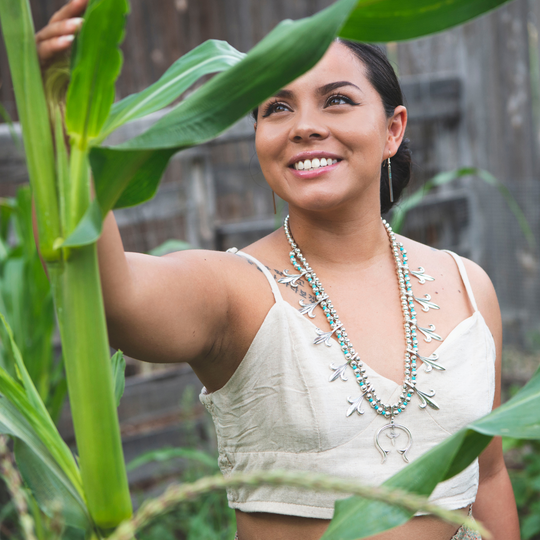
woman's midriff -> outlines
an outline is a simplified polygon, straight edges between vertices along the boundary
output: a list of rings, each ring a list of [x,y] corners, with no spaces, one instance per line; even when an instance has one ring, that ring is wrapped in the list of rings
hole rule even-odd
[[[330,521],[326,520],[266,513],[247,513],[236,511],[239,540],[319,540],[328,527]],[[431,516],[419,516],[401,526],[374,536],[370,536],[368,540],[450,540],[459,527],[442,521]],[[467,509],[460,510],[465,514]]]

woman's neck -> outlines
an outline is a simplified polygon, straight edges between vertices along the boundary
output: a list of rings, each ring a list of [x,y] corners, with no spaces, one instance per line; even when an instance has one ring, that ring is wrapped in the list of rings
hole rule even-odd
[[[337,214],[325,215],[291,208],[289,226],[292,234],[297,244],[313,266],[316,267],[322,264],[337,267],[343,265],[349,268],[361,269],[370,266],[382,257],[387,258],[390,254],[388,237],[379,214],[374,212],[350,215]]]

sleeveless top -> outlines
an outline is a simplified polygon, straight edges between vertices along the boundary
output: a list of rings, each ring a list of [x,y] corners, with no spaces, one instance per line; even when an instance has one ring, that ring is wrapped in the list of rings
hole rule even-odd
[[[228,382],[219,390],[209,394],[204,387],[199,398],[212,416],[217,433],[220,469],[225,476],[235,472],[269,470],[310,471],[356,480],[367,485],[379,485],[407,465],[398,451],[400,438],[393,448],[389,440],[381,444],[390,450],[385,464],[373,442],[378,430],[390,421],[364,405],[365,414],[346,417],[347,396],[359,397],[359,389],[352,372],[348,373],[348,380],[329,382],[330,364],[342,365],[343,357],[337,342],[331,347],[313,345],[316,325],[282,298],[278,285],[268,269],[252,256],[238,250],[237,254],[255,263],[267,278],[275,300],[242,361]],[[412,432],[413,444],[406,456],[412,461],[469,423],[491,411],[495,386],[495,343],[484,319],[478,310],[463,263],[456,254],[448,252],[455,260],[474,311],[473,315],[460,322],[436,350],[445,371],[426,372],[420,365],[416,383],[421,390],[433,389],[440,410],[420,409],[417,397],[413,395],[410,405],[399,420]],[[325,492],[315,492],[286,486],[235,487],[227,490],[229,505],[244,512],[266,512],[314,518],[332,519],[335,501],[348,495]],[[449,509],[462,508],[474,503],[479,483],[478,459],[459,474],[437,486],[429,500]],[[380,375],[364,363],[369,378],[383,402],[397,402],[403,387]]]

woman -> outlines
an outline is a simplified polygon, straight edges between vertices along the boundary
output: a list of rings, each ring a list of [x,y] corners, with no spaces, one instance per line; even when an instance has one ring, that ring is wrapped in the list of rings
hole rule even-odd
[[[487,275],[474,263],[394,235],[380,217],[409,181],[409,159],[403,139],[408,117],[393,70],[377,48],[336,41],[314,68],[263,103],[255,113],[256,148],[262,170],[272,190],[289,203],[290,217],[284,227],[238,253],[188,251],[159,258],[125,252],[113,216],[109,214],[99,246],[100,267],[111,342],[135,358],[157,362],[189,362],[204,385],[201,398],[217,424],[222,472],[277,468],[326,472],[378,484],[471,420],[485,414],[500,402],[501,322],[496,296]],[[335,496],[277,487],[229,490],[229,504],[237,510],[239,540],[317,539],[324,533],[332,516]],[[448,508],[468,510],[474,501],[474,513],[499,540],[518,540],[517,515],[499,439],[494,439],[475,464],[437,488],[433,499]],[[37,34],[38,50],[44,63],[69,46],[87,0],[74,0],[56,13],[47,27]],[[427,516],[417,516],[404,526],[376,536],[379,540],[477,538],[470,532]]]

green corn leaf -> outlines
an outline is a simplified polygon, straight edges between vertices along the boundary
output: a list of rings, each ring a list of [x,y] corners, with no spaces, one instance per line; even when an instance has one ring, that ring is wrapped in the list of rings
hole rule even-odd
[[[463,23],[496,8],[510,0],[450,0],[442,2],[438,0],[387,0],[371,2],[364,0],[360,0],[356,8],[340,31],[339,36],[345,39],[368,42],[382,42],[406,40],[423,36],[444,30]]]
[[[129,9],[128,0],[91,0],[86,11],[83,25],[77,37],[77,46],[74,53],[72,74],[66,100],[66,127],[70,136],[77,141],[80,148],[84,148],[90,140],[98,136],[108,116],[114,100],[116,79],[119,75],[122,63],[122,56],[118,47],[124,36],[125,19]]]
[[[35,200],[39,231],[40,251],[45,261],[59,260],[60,253],[52,247],[60,232],[60,228],[55,180],[55,170],[53,144],[48,113],[36,48],[33,23],[28,0],[0,1],[0,22],[5,42],[17,105],[19,119],[21,124],[28,170]]]
[[[113,382],[115,391],[116,405],[118,407],[125,388],[125,367],[126,365],[124,356],[122,351],[118,351],[111,357],[111,365],[113,376]]]
[[[73,485],[82,493],[80,474],[70,450],[60,436],[27,371],[17,346],[13,338],[12,332],[3,315],[0,314],[0,322],[4,329],[7,340],[4,344],[10,351],[14,359],[17,373],[20,383],[15,380],[4,370],[0,368],[0,394],[13,404],[27,420],[69,478]]]
[[[211,73],[220,72],[236,64],[245,56],[226,42],[215,40],[208,40],[177,60],[164,74],[159,80],[143,91],[129,96],[112,106],[111,112],[102,130],[99,140],[102,140],[120,126],[127,122],[131,121],[157,111],[169,105],[202,76]]]
[[[263,100],[315,65],[324,53],[358,0],[340,0],[325,10],[311,17],[296,21],[283,21],[242,59],[232,67],[219,74],[198,89],[146,132],[115,148],[93,148],[89,154],[94,177],[97,203],[103,217],[111,209],[136,205],[149,199],[155,194],[162,174],[171,156],[178,151],[210,140],[228,128],[254,108]],[[68,246],[84,245],[95,241],[101,230],[101,220],[97,219],[96,209],[91,207],[72,234],[63,245]]]
[[[402,26],[408,27],[407,37],[418,37],[462,22],[499,5],[503,0],[487,0],[472,2],[460,0],[442,4],[434,0],[424,0],[422,7],[414,0],[405,1],[385,0],[374,2],[340,0],[325,10],[309,18],[294,22],[284,21],[254,48],[236,65],[212,79],[142,135],[114,148],[94,148],[89,155],[96,183],[97,199],[103,216],[111,209],[140,204],[153,196],[169,159],[177,151],[212,139],[280,88],[312,67],[322,56],[335,35],[339,35],[365,41],[380,41],[400,39],[403,32]],[[95,209],[89,209],[79,227],[64,245],[69,246],[81,245],[95,241],[101,228]],[[385,27],[385,32],[373,37],[372,25]],[[460,15],[449,17],[449,10],[458,10]],[[416,18],[422,18],[422,24],[415,24]]]
[[[3,396],[0,394],[0,433],[11,436],[19,446],[18,448],[22,455],[16,450],[17,464],[25,482],[31,489],[38,503],[45,513],[50,514],[52,500],[59,500],[62,506],[62,514],[67,524],[80,528],[89,528],[90,520],[84,500],[76,488],[51,454],[36,432],[19,409]]]
[[[506,436],[521,439],[540,439],[540,419],[538,412],[540,405],[540,367],[531,380],[510,401],[456,433],[411,463],[384,483],[385,487],[398,488],[421,495],[428,496],[439,482],[446,480],[465,469],[481,452],[489,443],[492,436]],[[411,512],[379,502],[373,502],[356,497],[335,502],[335,515],[322,539],[354,540],[371,536],[404,523],[413,516]]]
[[[69,182],[69,157],[65,142],[64,129],[60,108],[58,106],[55,111],[54,124],[54,134],[56,153],[56,167],[58,187],[59,206],[61,227],[62,235],[64,235],[68,224],[68,220]]]
[[[216,457],[202,451],[186,448],[180,448],[167,447],[147,452],[137,457],[127,464],[127,470],[130,471],[152,462],[165,462],[173,459],[182,458],[198,462],[213,472],[218,472],[218,467]]]
[[[87,530],[91,530],[91,521],[83,501],[76,492],[58,467],[54,468],[42,460],[43,452],[39,454],[29,445],[20,439],[15,439],[14,450],[17,465],[25,483],[31,491],[33,496],[44,513],[51,517],[59,514],[64,524],[76,528]]]

